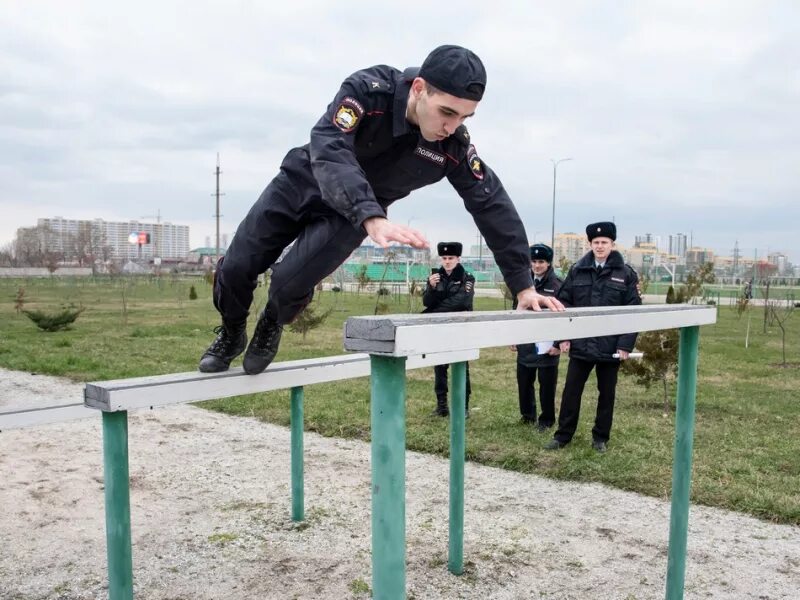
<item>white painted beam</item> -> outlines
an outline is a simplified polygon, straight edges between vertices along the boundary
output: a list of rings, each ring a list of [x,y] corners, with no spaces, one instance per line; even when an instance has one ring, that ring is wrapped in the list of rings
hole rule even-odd
[[[410,315],[386,315],[367,317],[350,317],[345,324],[345,349],[355,351],[394,356],[407,356],[420,353],[492,347],[550,340],[564,340],[716,323],[716,306],[669,305],[570,308],[563,312],[503,311],[469,312]]]
[[[85,406],[111,412],[208,400],[335,381],[370,375],[370,362],[368,354],[347,354],[338,356],[280,362],[271,364],[264,373],[257,375],[246,375],[240,367],[221,373],[208,374],[196,372],[88,383],[85,389]],[[406,364],[406,370],[479,359],[478,349],[466,349],[452,352],[432,353],[409,357]]]
[[[0,431],[80,419],[90,417],[97,416],[97,412],[84,406],[83,402],[45,407],[6,409],[0,412]]]

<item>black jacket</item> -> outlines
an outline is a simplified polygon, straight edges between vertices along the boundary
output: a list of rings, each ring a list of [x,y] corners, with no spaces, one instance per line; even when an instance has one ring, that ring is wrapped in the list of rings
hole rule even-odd
[[[641,299],[637,289],[638,277],[635,271],[629,265],[625,264],[621,254],[615,250],[611,252],[601,272],[596,272],[594,254],[590,251],[572,266],[557,296],[566,307],[641,305]],[[570,356],[589,361],[613,362],[612,354],[619,349],[630,351],[634,348],[637,333],[577,339],[571,341]]]
[[[559,355],[538,354],[535,343],[533,344],[523,344],[517,345],[517,362],[528,367],[541,367],[558,365],[559,361]],[[556,296],[562,284],[562,280],[557,277],[552,267],[549,267],[539,282],[534,282],[534,287],[539,294],[546,296]],[[517,305],[516,299],[514,302],[514,309]]]
[[[475,277],[466,271],[461,264],[457,264],[448,277],[443,266],[438,271],[441,278],[434,288],[427,282],[423,294],[423,304],[426,308],[421,312],[429,313],[472,311],[473,305]]]
[[[311,131],[310,144],[289,151],[280,168],[303,185],[318,186],[322,201],[358,228],[369,217],[385,217],[387,206],[413,191],[446,178],[460,196],[493,253],[506,282],[514,294],[532,286],[526,235],[521,219],[498,177],[479,157],[466,128],[462,126],[452,135],[442,141],[428,142],[421,135],[419,129],[405,118],[410,85],[420,69],[408,69],[404,72],[385,65],[379,65],[356,72],[346,79],[325,113]]]

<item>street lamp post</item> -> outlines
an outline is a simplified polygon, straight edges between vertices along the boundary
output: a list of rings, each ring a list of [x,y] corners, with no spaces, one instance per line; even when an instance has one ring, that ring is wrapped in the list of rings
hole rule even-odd
[[[557,166],[562,162],[569,161],[573,158],[563,158],[558,160],[550,159],[553,164],[553,184],[552,207],[551,237],[551,247],[555,249],[554,240],[555,209],[556,193],[556,182]]]

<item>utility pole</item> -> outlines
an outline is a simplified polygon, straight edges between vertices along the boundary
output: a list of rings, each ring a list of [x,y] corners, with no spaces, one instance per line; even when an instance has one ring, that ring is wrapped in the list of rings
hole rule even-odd
[[[554,247],[554,235],[555,215],[556,193],[556,183],[557,167],[559,163],[572,160],[572,158],[562,158],[557,160],[550,159],[553,165],[553,180],[552,203],[551,237],[551,247],[555,248]]]
[[[220,167],[219,153],[217,153],[217,161],[215,173],[216,177],[216,190],[215,194],[216,202],[216,210],[214,216],[216,220],[216,238],[215,255],[214,268],[216,268],[220,255],[220,217],[222,216],[220,213],[220,196],[226,195],[220,193],[220,176],[221,172]]]

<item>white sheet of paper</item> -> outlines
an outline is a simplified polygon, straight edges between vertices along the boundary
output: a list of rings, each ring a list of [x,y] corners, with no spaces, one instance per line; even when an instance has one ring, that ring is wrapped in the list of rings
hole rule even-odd
[[[542,342],[536,342],[537,353],[540,355],[546,354],[553,345],[553,341],[544,341]]]

